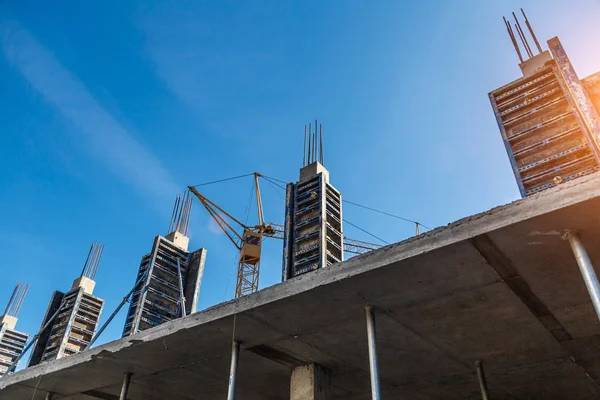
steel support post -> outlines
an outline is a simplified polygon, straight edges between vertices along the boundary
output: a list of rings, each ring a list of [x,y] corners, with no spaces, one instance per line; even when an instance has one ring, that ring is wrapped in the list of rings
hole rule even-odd
[[[228,390],[227,400],[234,400],[235,396],[235,383],[238,363],[240,346],[239,342],[234,340],[232,344],[231,366],[230,371]]]
[[[45,400],[52,400],[53,398],[54,397],[52,392],[47,392],[45,398]]]
[[[600,285],[593,266],[581,239],[577,233],[568,231],[564,236],[569,242],[584,280],[586,286],[591,298],[594,307],[598,317],[600,320]]]
[[[126,400],[127,398],[128,393],[132,374],[130,373],[125,373],[122,387],[120,395],[119,400]]]
[[[372,400],[381,400],[380,389],[379,374],[378,365],[376,343],[376,332],[374,312],[371,306],[367,306],[365,309],[366,313],[368,344],[370,370],[371,386]]]
[[[482,397],[482,400],[489,400],[489,394],[486,380],[483,368],[481,361],[477,360],[475,363],[476,366],[478,379]]]

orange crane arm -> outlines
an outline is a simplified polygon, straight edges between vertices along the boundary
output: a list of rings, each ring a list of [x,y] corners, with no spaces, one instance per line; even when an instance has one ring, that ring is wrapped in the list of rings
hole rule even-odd
[[[243,238],[230,224],[227,220],[228,218],[235,223],[245,229],[249,228],[223,209],[200,193],[192,186],[188,186],[188,188],[198,199],[203,206],[204,206],[215,221],[235,246],[240,250],[242,246]]]

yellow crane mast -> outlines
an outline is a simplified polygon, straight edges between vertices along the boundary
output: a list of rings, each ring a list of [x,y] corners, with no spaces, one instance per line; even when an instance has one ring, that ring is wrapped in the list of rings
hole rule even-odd
[[[236,298],[258,291],[262,240],[265,233],[272,233],[273,228],[265,224],[259,185],[258,178],[260,173],[254,173],[254,179],[257,204],[258,220],[258,224],[253,226],[249,226],[241,222],[216,204],[200,193],[192,186],[187,187],[194,194],[239,251],[239,256],[236,289]],[[230,223],[228,219],[242,228],[241,236],[237,231]]]
[[[262,176],[259,172],[254,172],[254,187],[257,204],[258,224],[251,226],[244,224],[205,196],[198,192],[194,186],[188,186],[189,191],[193,193],[234,245],[239,251],[238,269],[236,283],[235,297],[238,298],[258,291],[262,243],[263,237],[270,237],[282,240],[284,230],[282,225],[270,223],[265,223],[260,188],[258,178]],[[362,254],[382,246],[376,244],[344,238],[344,251],[355,254]],[[242,234],[237,231],[241,226]],[[233,224],[237,225],[234,229]]]

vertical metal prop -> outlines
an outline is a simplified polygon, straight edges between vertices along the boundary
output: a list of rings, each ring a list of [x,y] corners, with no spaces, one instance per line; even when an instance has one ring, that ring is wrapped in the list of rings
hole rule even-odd
[[[228,390],[227,400],[234,400],[235,396],[235,384],[239,355],[240,346],[238,342],[234,340],[232,344],[232,349],[231,364],[229,381]]]
[[[89,343],[84,350],[91,348],[94,343],[118,313],[123,306],[129,299],[131,295],[135,290],[142,282],[145,278],[148,272],[148,268],[145,273],[138,279],[132,288],[113,312],[104,324],[96,333],[92,338]]]
[[[477,374],[479,382],[482,398],[482,400],[489,400],[489,394],[486,380],[483,368],[481,361],[477,360],[475,363],[477,371]]]
[[[127,398],[128,393],[132,374],[130,373],[125,373],[121,391],[120,395],[119,400],[126,400]]]
[[[47,392],[45,398],[45,400],[52,400],[53,398],[53,393],[51,392]]]
[[[599,320],[600,320],[600,285],[593,266],[585,248],[578,234],[573,232],[567,231],[564,237],[568,240],[570,244],[583,278]]]
[[[376,334],[375,319],[372,307],[368,305],[365,309],[366,313],[367,326],[368,344],[369,358],[370,368],[371,386],[372,400],[381,400],[380,389],[379,376],[377,355],[376,342]]]

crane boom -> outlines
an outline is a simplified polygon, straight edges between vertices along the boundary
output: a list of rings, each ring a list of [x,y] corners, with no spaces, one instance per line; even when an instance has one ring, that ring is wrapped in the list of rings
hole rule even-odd
[[[187,187],[198,199],[236,247],[239,251],[238,267],[236,285],[236,298],[258,291],[261,253],[263,234],[272,234],[273,229],[264,223],[264,218],[259,184],[258,179],[261,175],[255,171],[254,178],[258,215],[258,224],[254,226],[248,226],[238,220],[223,209],[200,193],[192,186]],[[232,223],[242,228],[241,236],[232,225]]]
[[[193,185],[187,187],[196,197],[239,251],[238,268],[236,284],[236,298],[258,291],[260,268],[261,253],[263,236],[278,239],[284,239],[284,226],[277,224],[265,222],[258,178],[263,176],[255,171],[254,176],[254,182],[257,205],[258,225],[249,226],[241,222],[208,198],[197,191]],[[377,249],[382,246],[376,244],[350,239],[344,237],[344,251],[354,254],[362,254]],[[239,234],[237,228],[241,228],[243,234]]]

